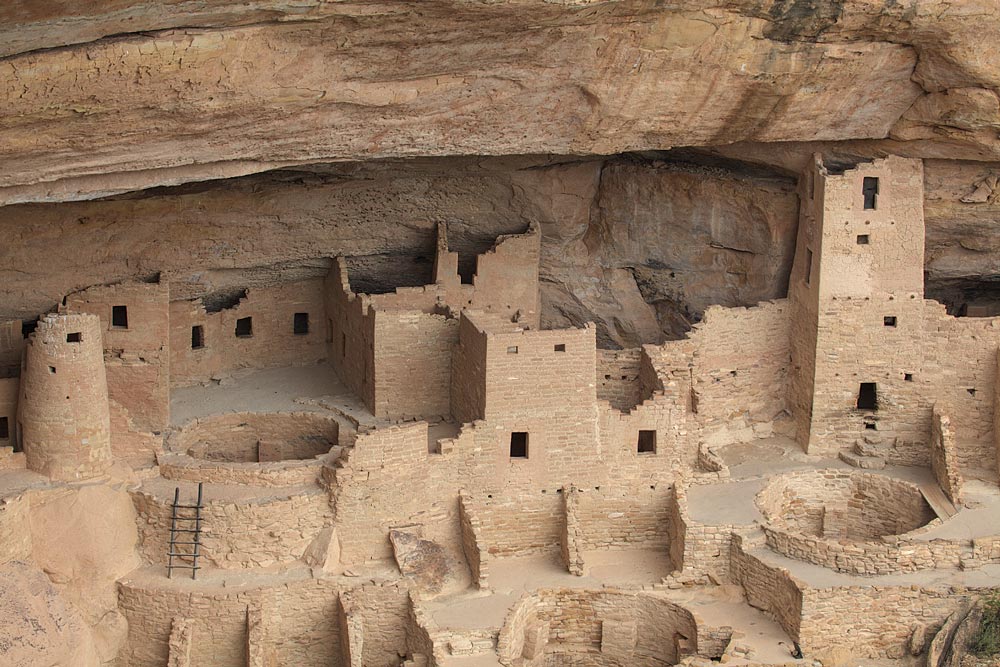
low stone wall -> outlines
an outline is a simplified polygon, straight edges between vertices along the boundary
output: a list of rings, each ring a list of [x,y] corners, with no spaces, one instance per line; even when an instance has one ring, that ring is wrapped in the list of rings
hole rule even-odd
[[[462,491],[459,499],[460,523],[462,538],[463,551],[470,568],[473,581],[478,588],[483,589],[488,588],[489,563],[491,558],[482,541],[482,526],[471,507],[471,502],[468,498],[468,494]]]
[[[231,501],[212,500],[210,493],[202,511],[202,566],[231,569],[263,567],[298,560],[324,528],[332,524],[333,516],[327,493],[319,487],[296,487],[282,490],[279,495],[262,496]],[[173,499],[146,492],[141,488],[131,494],[138,516],[140,553],[148,562],[166,565]]]
[[[208,461],[194,458],[184,453],[177,452],[160,454],[157,458],[161,476],[167,479],[215,484],[246,485],[268,487],[278,487],[308,485],[316,482],[326,459],[336,459],[340,448],[334,448],[329,456],[322,456],[317,459],[282,461],[265,463]]]
[[[683,482],[679,482],[674,486],[672,502],[668,502],[668,546],[672,565],[683,577],[697,577],[710,574],[719,580],[729,580],[731,543],[736,525],[705,525],[691,519],[688,510],[686,490]]]
[[[497,651],[500,663],[509,666],[545,666],[554,654],[560,656],[557,664],[631,665],[644,664],[674,664],[679,660],[678,647],[695,652],[698,634],[697,624],[691,612],[656,593],[638,591],[566,589],[540,589],[522,597],[510,612],[499,634]]]
[[[558,552],[565,532],[565,513],[561,493],[527,493],[500,497],[496,494],[480,495],[470,495],[466,497],[466,508],[478,520],[480,527],[480,550],[484,549],[492,557],[506,557]]]
[[[191,421],[168,439],[167,450],[171,452],[184,452],[197,459],[220,462],[269,462],[287,460],[311,459],[325,454],[338,444],[339,424],[333,417],[313,412],[261,413],[242,412],[214,415]]]
[[[919,541],[912,538],[924,531],[916,531],[912,534],[866,542],[837,541],[814,537],[764,526],[768,546],[778,552],[791,558],[808,562],[842,572],[860,575],[880,575],[939,568],[953,568],[961,566],[963,553],[969,549],[969,541],[947,540]]]
[[[743,588],[748,604],[762,610],[779,624],[790,638],[797,640],[799,635],[802,609],[802,589],[804,585],[793,578],[787,570],[770,566],[748,552],[746,538],[740,535],[734,535],[731,544],[731,578]]]
[[[949,417],[941,413],[936,405],[932,413],[932,426],[930,444],[930,458],[931,468],[936,480],[947,497],[956,505],[961,504],[961,490],[964,482],[956,456],[957,446]]]

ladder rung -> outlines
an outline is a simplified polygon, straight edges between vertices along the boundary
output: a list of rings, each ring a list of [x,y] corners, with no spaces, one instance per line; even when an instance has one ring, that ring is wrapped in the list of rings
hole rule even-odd
[[[179,517],[172,517],[172,520],[181,521],[197,521],[202,519],[204,517],[181,517],[177,516]]]
[[[169,565],[167,569],[191,569],[195,570],[202,569],[202,566],[192,565]]]
[[[201,555],[196,553],[184,552],[168,552],[168,556],[176,557],[195,558],[199,557]]]
[[[176,533],[200,533],[201,531],[197,529],[172,529],[171,532]]]
[[[178,504],[171,506],[177,509],[203,509],[205,505],[184,505]]]
[[[171,544],[178,545],[200,545],[203,544],[199,541],[171,541]]]

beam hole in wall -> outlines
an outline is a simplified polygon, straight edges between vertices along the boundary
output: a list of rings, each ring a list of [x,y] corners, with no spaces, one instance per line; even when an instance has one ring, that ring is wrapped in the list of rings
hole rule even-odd
[[[518,347],[516,346],[508,346],[507,349],[507,353],[510,354],[517,354],[518,352]]]
[[[529,438],[527,432],[512,432],[510,439],[510,458],[528,458],[528,450]]]
[[[863,177],[862,191],[864,200],[864,210],[875,210],[877,207],[877,198],[879,191],[879,179],[876,177]]]
[[[9,417],[0,417],[0,440],[8,440],[10,436],[9,435]]]
[[[857,245],[868,245],[870,242],[870,236],[867,234],[862,234],[857,236],[856,241]]]
[[[235,335],[238,337],[252,337],[252,317],[238,318],[236,322]]]
[[[127,306],[122,305],[112,306],[112,327],[126,329],[128,328],[128,317]]]
[[[52,366],[49,366],[48,369],[50,374],[56,374],[56,367]]]
[[[877,400],[877,387],[876,383],[870,382],[861,382],[857,402],[857,409],[870,410],[874,411],[878,409]]]
[[[884,326],[889,327],[897,327],[897,316],[884,316],[883,320]]]
[[[204,327],[201,325],[193,325],[191,331],[191,349],[200,349],[204,348]]]
[[[566,345],[564,344],[556,344],[554,347],[554,351],[557,352],[565,352],[566,350]]]
[[[638,434],[637,447],[637,452],[641,454],[648,453],[652,454],[656,452],[656,430],[640,430]]]
[[[967,391],[968,392],[970,396],[976,396],[976,394],[977,390],[974,388],[968,388]]]
[[[904,381],[911,382],[913,381],[913,377],[914,377],[912,373],[904,373]]]
[[[309,333],[309,313],[299,312],[301,313],[294,313],[293,320],[293,331],[294,335],[305,335]]]
[[[67,343],[81,343],[83,339],[82,338],[82,332],[73,332],[67,334],[66,339]]]
[[[866,421],[864,424],[864,428],[867,430],[877,430],[877,426],[875,422],[873,421]]]

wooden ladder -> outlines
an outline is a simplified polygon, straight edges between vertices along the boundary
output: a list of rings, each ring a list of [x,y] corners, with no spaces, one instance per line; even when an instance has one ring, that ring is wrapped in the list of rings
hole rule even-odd
[[[191,569],[191,578],[195,580],[197,572],[200,568],[198,561],[200,554],[200,540],[202,523],[201,511],[203,507],[203,485],[200,481],[198,485],[197,502],[193,505],[180,503],[180,488],[176,486],[172,509],[172,515],[168,553],[168,578],[171,578],[173,569]],[[193,516],[182,514],[193,510]],[[175,564],[174,559],[180,561]]]

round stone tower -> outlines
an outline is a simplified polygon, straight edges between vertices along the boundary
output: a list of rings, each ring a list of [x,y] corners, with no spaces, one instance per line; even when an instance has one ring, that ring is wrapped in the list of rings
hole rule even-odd
[[[111,464],[109,400],[103,354],[101,323],[99,316],[88,314],[49,314],[39,321],[37,328],[27,342],[21,379],[18,416],[28,468],[58,480],[72,481],[100,476]]]

